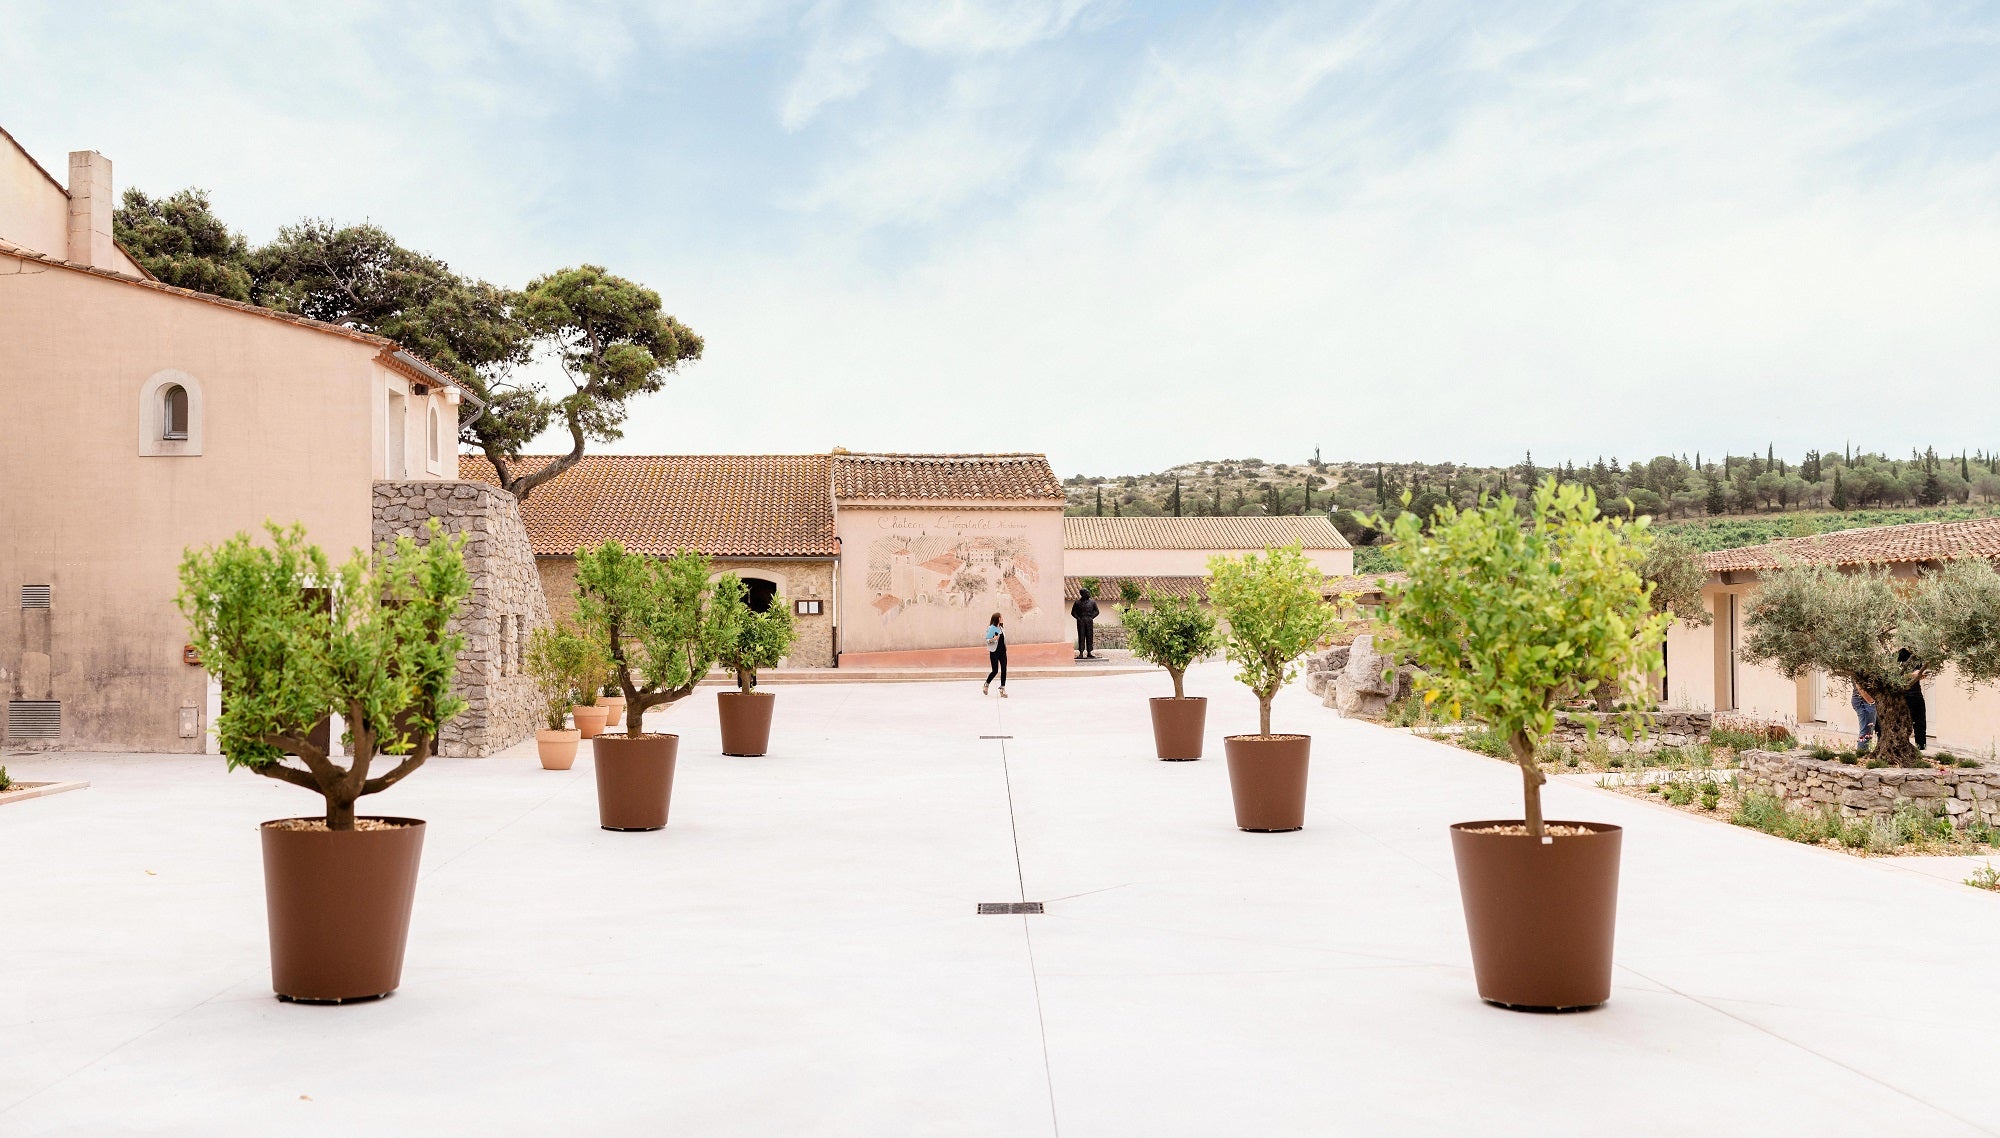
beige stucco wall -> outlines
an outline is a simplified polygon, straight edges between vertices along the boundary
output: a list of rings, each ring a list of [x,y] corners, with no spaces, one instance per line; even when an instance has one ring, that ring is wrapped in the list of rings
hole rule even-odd
[[[1061,508],[995,508],[995,502],[943,502],[917,509],[842,501],[835,516],[842,554],[839,573],[840,651],[845,652],[899,651],[979,645],[988,616],[996,609],[1006,614],[1011,644],[1047,643],[1068,639],[1072,629],[1062,602],[1065,560]],[[961,580],[970,590],[953,587],[952,581]]]
[[[821,616],[795,616],[796,638],[793,649],[782,665],[790,667],[831,667],[834,662],[834,637],[838,618],[834,584],[835,563],[829,560],[745,560],[724,558],[713,562],[714,573],[735,572],[743,577],[760,577],[772,581],[788,604],[797,599],[821,599],[825,602]],[[536,559],[543,589],[551,614],[560,620],[575,614],[575,560],[573,556],[540,556]]]
[[[1085,549],[1065,548],[1064,553],[1065,574],[1072,576],[1207,576],[1210,558],[1217,555],[1237,557],[1250,550],[1180,550]],[[1352,575],[1353,570],[1353,550],[1306,550],[1307,558],[1325,574],[1332,576]]]
[[[300,523],[337,561],[370,542],[372,482],[377,475],[382,401],[392,375],[375,363],[376,346],[152,290],[0,255],[0,396],[10,410],[0,429],[0,686],[9,698],[62,700],[65,747],[199,753],[208,709],[206,673],[181,661],[186,628],[174,602],[183,550],[260,528],[265,519]],[[140,456],[141,388],[165,368],[182,372],[201,390],[201,455]],[[51,584],[54,608],[30,614],[18,609],[19,586]],[[180,737],[180,710],[197,708],[196,738]]]
[[[0,238],[50,256],[63,257],[67,246],[68,195],[35,165],[24,152],[0,137]]]

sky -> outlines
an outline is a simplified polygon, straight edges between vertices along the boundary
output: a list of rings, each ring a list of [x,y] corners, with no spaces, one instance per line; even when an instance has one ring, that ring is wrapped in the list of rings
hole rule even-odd
[[[220,215],[257,242],[303,216],[374,222],[463,272],[515,287],[561,266],[592,262],[646,284],[706,340],[706,354],[633,408],[624,439],[594,449],[630,452],[1043,451],[1063,475],[1142,472],[1204,457],[1511,462],[1824,447],[2000,449],[2000,6],[1897,2],[1258,3],[1212,5],[1108,0],[594,3],[101,4],[0,0],[0,122],[52,170],[75,148],[111,156],[119,186],[207,188]]]

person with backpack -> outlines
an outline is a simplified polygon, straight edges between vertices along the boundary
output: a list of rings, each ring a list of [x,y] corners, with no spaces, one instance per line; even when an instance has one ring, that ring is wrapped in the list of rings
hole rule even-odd
[[[1006,639],[1002,614],[996,611],[991,615],[989,625],[985,633],[985,639],[989,654],[990,664],[989,673],[982,688],[982,695],[988,694],[995,676],[999,678],[1000,685],[999,696],[1007,698],[1007,656]]]

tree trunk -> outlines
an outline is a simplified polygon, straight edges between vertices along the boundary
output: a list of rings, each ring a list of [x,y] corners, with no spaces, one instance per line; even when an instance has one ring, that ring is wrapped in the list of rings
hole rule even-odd
[[[1875,754],[1880,758],[1897,766],[1912,767],[1927,766],[1914,742],[1914,723],[1903,692],[1899,690],[1880,692],[1870,689],[1867,693],[1874,698],[1878,716],[1876,728],[1878,742]]]
[[[343,795],[337,796],[329,794],[326,798],[326,823],[329,831],[350,831],[355,828],[356,802],[354,798]]]
[[[1613,712],[1613,704],[1615,691],[1612,684],[1608,682],[1600,682],[1592,690],[1590,694],[1595,703],[1596,710],[1605,713]]]
[[[1168,671],[1174,686],[1174,698],[1179,699],[1184,698],[1183,685],[1183,670],[1168,667]]]
[[[1273,697],[1271,693],[1259,693],[1260,707],[1260,734],[1264,736],[1271,736],[1271,705]]]
[[[738,668],[736,672],[736,681],[740,694],[750,694],[754,683],[754,672],[748,669]]]
[[[1529,837],[1540,840],[1544,835],[1540,789],[1546,778],[1539,769],[1535,747],[1525,731],[1517,730],[1509,737],[1509,746],[1522,773],[1524,797],[1525,820]]]

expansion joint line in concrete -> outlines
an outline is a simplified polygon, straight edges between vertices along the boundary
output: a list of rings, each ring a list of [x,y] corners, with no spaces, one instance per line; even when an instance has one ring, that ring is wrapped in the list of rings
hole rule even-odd
[[[1060,1128],[1055,1099],[1052,1068],[1048,1048],[1046,1021],[1032,939],[1031,917],[1023,915],[1021,921],[1037,1015],[1038,1030],[1044,1063],[1045,1083],[1049,1104],[1052,1136],[1059,1138]],[[1026,902],[1025,879],[1020,849],[1020,838],[1011,783],[1011,773],[1007,744],[1008,738],[1004,724],[1004,713],[996,705],[996,732],[1000,755],[1009,812],[1010,834],[1013,842],[1019,900]]]

